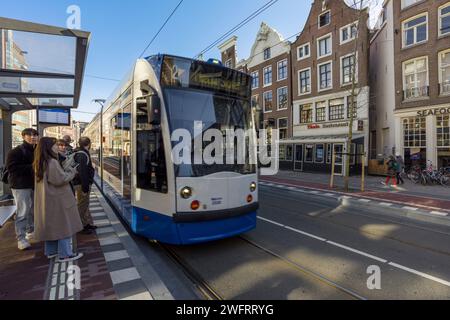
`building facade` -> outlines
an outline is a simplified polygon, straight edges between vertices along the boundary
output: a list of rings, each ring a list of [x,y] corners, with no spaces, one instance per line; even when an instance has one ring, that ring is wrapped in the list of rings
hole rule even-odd
[[[368,8],[361,11],[348,7],[344,1],[331,1],[315,0],[312,4],[309,16],[303,30],[291,47],[292,67],[293,118],[292,116],[293,137],[280,146],[280,168],[298,171],[331,172],[333,149],[336,156],[335,173],[343,174],[346,157],[350,156],[351,173],[359,172],[362,167],[362,155],[369,150],[369,97],[370,93],[368,73],[369,51],[369,30],[367,24],[369,16]],[[352,143],[347,143],[351,118],[354,120],[352,128],[353,136]]]
[[[394,154],[403,155],[407,166],[418,165],[424,167],[431,164],[436,168],[450,166],[450,0],[403,0],[399,1],[385,0],[384,11],[380,18],[378,35],[372,42],[372,59],[374,65],[371,71],[373,84],[384,81],[390,84],[375,86],[374,96],[377,116],[373,124],[372,133],[375,153],[379,156]]]
[[[284,40],[282,35],[272,28],[263,22],[257,34],[256,39],[252,47],[250,57],[244,60],[238,61],[237,56],[237,37],[233,37],[222,44],[219,47],[224,65],[247,73],[252,76],[252,106],[255,111],[256,120],[259,128],[274,129],[279,129],[280,133],[280,139],[286,139],[292,137],[292,106],[291,56],[290,43]]]

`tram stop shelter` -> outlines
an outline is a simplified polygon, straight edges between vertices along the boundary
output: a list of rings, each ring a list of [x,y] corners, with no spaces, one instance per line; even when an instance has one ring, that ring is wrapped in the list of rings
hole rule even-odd
[[[78,107],[79,103],[90,38],[89,32],[27,22],[0,17],[0,156],[0,167],[4,164],[6,157],[12,146],[12,116],[15,112],[27,110],[36,110],[40,108],[69,110]],[[0,197],[5,193],[4,186],[0,186]],[[39,120],[33,120],[33,124],[39,128]]]

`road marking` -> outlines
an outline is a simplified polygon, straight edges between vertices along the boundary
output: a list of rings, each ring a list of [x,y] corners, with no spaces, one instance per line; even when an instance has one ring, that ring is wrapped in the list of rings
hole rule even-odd
[[[403,270],[420,276],[428,279],[442,284],[446,286],[450,287],[450,282],[446,281],[441,279],[427,274],[410,268],[391,262],[390,261],[389,265]]]
[[[360,199],[357,201],[362,202],[368,203],[372,201],[368,199]]]
[[[130,258],[129,254],[124,250],[120,250],[122,251],[109,252],[104,254],[106,262],[110,262],[125,259]]]
[[[448,214],[443,212],[433,211],[432,210],[431,214],[442,216],[446,216],[444,217],[448,216]]]
[[[406,206],[403,206],[402,209],[413,211],[418,211],[418,208]]]
[[[365,256],[372,259],[383,263],[387,263],[388,261],[384,259],[366,253],[349,247],[341,244],[330,241],[325,241],[328,243],[332,245],[358,254],[361,255]]]
[[[121,299],[121,300],[126,301],[134,301],[153,300],[153,298],[148,291],[137,294]]]
[[[439,283],[450,287],[450,282],[410,268],[397,264],[370,254],[364,252],[341,244],[319,237],[297,229],[290,227],[262,217],[258,217],[258,219],[262,220],[267,222],[281,227],[295,232],[320,241],[340,248],[372,259],[389,265],[402,270],[419,276]]]
[[[382,206],[390,207],[394,204],[390,203],[384,202],[380,202],[379,205]]]
[[[114,235],[115,236],[106,237],[108,238],[99,239],[99,242],[102,247],[110,245],[117,244],[121,243],[121,241],[118,237]]]

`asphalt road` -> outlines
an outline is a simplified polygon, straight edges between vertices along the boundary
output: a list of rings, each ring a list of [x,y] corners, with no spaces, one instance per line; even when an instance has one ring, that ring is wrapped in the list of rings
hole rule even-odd
[[[243,236],[206,244],[184,247],[173,247],[177,254],[193,269],[224,299],[279,299],[284,300],[319,299],[450,299],[450,228],[415,221],[397,216],[389,209],[377,206],[367,210],[354,207],[342,207],[337,199],[266,187],[261,187],[260,192],[261,209],[257,229]],[[372,270],[380,270],[380,289],[369,289],[368,284],[376,285]]]

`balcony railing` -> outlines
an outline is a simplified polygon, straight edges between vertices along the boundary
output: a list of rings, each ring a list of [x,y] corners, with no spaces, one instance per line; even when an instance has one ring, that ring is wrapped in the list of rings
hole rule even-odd
[[[425,86],[423,87],[418,87],[407,89],[403,91],[403,101],[416,99],[418,98],[429,97],[429,86]]]
[[[443,83],[439,85],[439,95],[450,95],[450,83]]]

